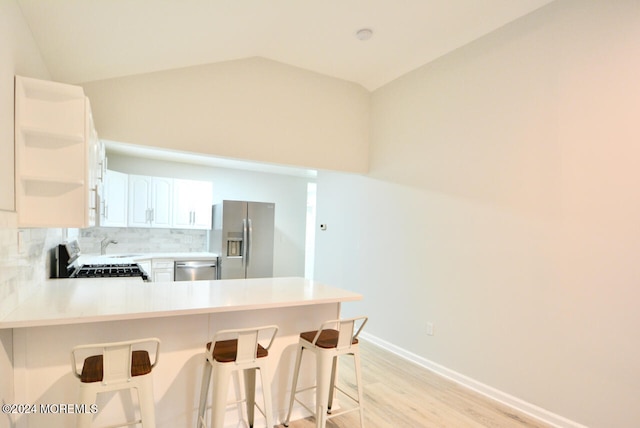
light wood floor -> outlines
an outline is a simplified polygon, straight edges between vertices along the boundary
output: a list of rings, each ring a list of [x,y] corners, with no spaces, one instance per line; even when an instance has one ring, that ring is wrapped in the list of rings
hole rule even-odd
[[[365,341],[361,341],[360,350],[365,400],[365,428],[400,427],[450,427],[454,428],[473,427],[509,428],[514,427],[536,427],[540,428],[549,426],[465,388]],[[356,392],[351,357],[341,357],[339,372],[343,389]],[[326,428],[348,428],[359,427],[359,412],[352,412],[329,420]],[[313,418],[289,422],[289,428],[311,428],[315,426]],[[350,404],[347,399],[342,399],[345,405]]]

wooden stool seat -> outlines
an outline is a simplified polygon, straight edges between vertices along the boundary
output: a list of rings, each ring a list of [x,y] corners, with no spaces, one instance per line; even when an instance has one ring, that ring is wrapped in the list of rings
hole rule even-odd
[[[338,344],[339,334],[340,334],[338,330],[330,329],[326,329],[321,331],[320,335],[316,341],[315,345],[325,349],[329,349],[336,348]],[[303,339],[311,343],[317,335],[318,330],[313,330],[315,331],[310,331],[301,333],[300,336]],[[358,344],[358,339],[353,337],[352,344]]]
[[[213,351],[213,357],[215,361],[223,363],[236,361],[238,348],[238,339],[231,339],[216,342]],[[256,355],[257,358],[263,358],[268,356],[268,350],[258,343]],[[206,343],[206,348],[209,352],[212,342]]]

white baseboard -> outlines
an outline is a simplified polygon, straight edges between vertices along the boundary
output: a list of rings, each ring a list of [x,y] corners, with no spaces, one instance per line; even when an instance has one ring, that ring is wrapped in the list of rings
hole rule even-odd
[[[560,428],[587,428],[587,427],[539,407],[459,373],[406,350],[384,340],[370,334],[363,332],[359,337],[404,359],[414,363],[476,392],[547,424]]]

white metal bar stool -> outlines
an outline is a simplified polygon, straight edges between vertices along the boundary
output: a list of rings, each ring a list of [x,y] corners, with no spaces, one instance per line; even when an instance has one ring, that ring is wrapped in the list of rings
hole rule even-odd
[[[358,343],[358,336],[369,318],[363,316],[349,319],[325,321],[318,330],[301,333],[299,341],[288,413],[283,426],[288,427],[295,400],[316,417],[316,427],[324,428],[328,419],[350,412],[358,410],[360,414],[360,427],[364,428],[363,393]],[[357,399],[336,385],[337,363],[340,355],[353,355],[357,387]],[[296,390],[300,367],[304,350],[308,350],[314,353],[316,357],[316,385],[308,388]],[[358,405],[332,414],[331,410],[335,391],[340,391]],[[296,397],[297,394],[312,389],[316,390],[315,412]]]
[[[158,364],[160,340],[155,337],[135,340],[118,342],[83,345],[74,347],[71,353],[71,362],[74,375],[80,379],[80,403],[86,406],[85,412],[77,414],[77,427],[87,428],[91,426],[93,414],[87,409],[96,402],[97,394],[105,392],[128,389],[133,389],[137,390],[140,415],[140,419],[117,426],[125,426],[141,423],[144,428],[155,428],[155,408],[151,371]],[[150,360],[149,350],[154,353],[153,364]],[[78,366],[79,361],[83,362],[80,370]]]
[[[232,330],[221,330],[215,334],[212,341],[206,344],[206,356],[203,373],[198,415],[197,428],[206,427],[205,413],[209,386],[213,375],[213,390],[211,422],[212,428],[222,428],[224,424],[224,418],[227,405],[232,403],[227,403],[228,387],[231,375],[235,371],[244,370],[245,398],[234,403],[246,401],[247,417],[249,426],[254,427],[254,408],[258,408],[265,418],[267,427],[273,427],[273,423],[271,391],[267,363],[268,352],[278,331],[278,327],[274,325],[258,327]],[[260,370],[262,389],[264,400],[264,412],[255,402],[256,378],[256,370]],[[263,338],[268,341],[267,346],[263,346],[258,343]]]

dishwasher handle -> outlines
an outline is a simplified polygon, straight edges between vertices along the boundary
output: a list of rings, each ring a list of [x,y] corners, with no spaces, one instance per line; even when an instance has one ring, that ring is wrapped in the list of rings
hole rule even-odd
[[[214,262],[201,262],[203,263],[195,262],[175,262],[175,267],[178,268],[202,268],[215,267],[218,265]]]

